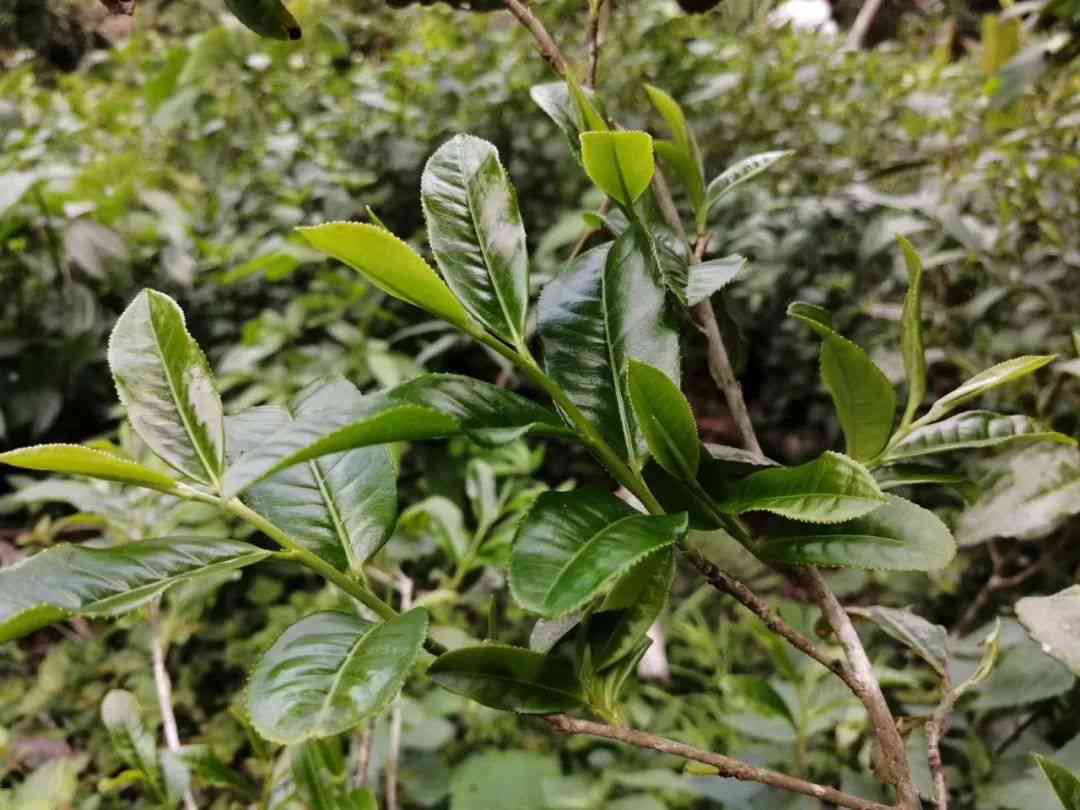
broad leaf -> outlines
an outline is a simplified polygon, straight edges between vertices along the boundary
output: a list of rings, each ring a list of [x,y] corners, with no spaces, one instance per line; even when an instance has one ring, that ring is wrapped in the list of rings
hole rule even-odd
[[[1044,652],[1059,660],[1071,669],[1074,674],[1080,676],[1080,585],[1074,585],[1052,596],[1036,596],[1021,598],[1016,605],[1017,615],[1034,639],[1041,644]]]
[[[853,607],[847,609],[849,613],[871,620],[890,636],[911,648],[941,676],[946,678],[948,668],[947,631],[943,626],[929,622],[911,611],[880,606],[873,606],[865,608]]]
[[[246,491],[245,502],[304,546],[338,568],[356,570],[383,546],[393,529],[397,511],[396,468],[388,448],[380,445],[324,456],[286,469]],[[297,421],[330,409],[361,407],[362,395],[350,382],[340,378],[312,385],[296,399],[289,409],[272,405],[256,407],[226,419],[230,450],[239,455],[266,445]]]
[[[862,465],[843,455],[828,451],[815,460],[796,467],[770,468],[755,473],[725,488],[718,495],[718,507],[726,513],[735,514],[752,511],[766,511],[795,520],[819,523],[838,523],[877,510],[887,500],[871,474]]]
[[[937,570],[948,564],[955,554],[955,543],[946,525],[931,512],[899,497],[886,494],[887,504],[861,517],[836,525],[809,525],[790,522],[778,527],[754,550],[763,559],[787,564],[850,567],[891,570]]]
[[[654,172],[653,141],[647,133],[638,131],[589,131],[581,134],[582,158],[584,167],[591,180],[607,195],[624,207],[630,207],[649,186]]]
[[[80,475],[171,492],[176,482],[168,475],[117,455],[79,445],[65,444],[46,444],[0,453],[0,463],[24,469]]]
[[[380,624],[373,624],[346,613],[323,612],[310,615],[288,628],[256,664],[248,686],[248,707],[253,727],[266,739],[286,745],[335,735],[349,730],[381,712],[396,696],[419,655],[428,628],[427,613],[420,607]]]
[[[316,249],[350,266],[373,284],[391,295],[428,311],[467,331],[476,327],[462,305],[433,269],[407,244],[389,232],[375,225],[352,222],[333,222],[315,226],[298,228],[301,235]]]
[[[700,441],[694,416],[689,403],[676,384],[663,372],[647,364],[631,358],[628,371],[629,391],[634,412],[651,454],[666,471],[685,480],[695,480],[700,462]]]
[[[446,689],[493,708],[525,714],[550,714],[581,708],[585,701],[582,689],[572,665],[567,659],[510,646],[488,644],[480,646],[463,648],[441,655],[427,671],[434,682]]]
[[[618,580],[598,610],[589,617],[589,632],[592,650],[592,667],[599,672],[618,663],[637,649],[652,624],[659,616],[667,600],[674,578],[674,551],[670,549],[649,557]]]
[[[1048,535],[1080,511],[1080,451],[1073,447],[1044,445],[1022,449],[996,465],[990,485],[979,499],[960,516],[956,524],[957,539],[961,546],[974,545],[996,537],[1012,537],[1028,540]]]
[[[854,458],[864,460],[872,458],[884,448],[891,434],[896,407],[895,392],[887,377],[859,346],[836,333],[819,312],[810,312],[805,306],[791,305],[788,313],[812,328],[822,338],[821,365],[822,379],[831,395],[845,436],[847,453]]]
[[[575,87],[576,93],[564,81],[535,85],[529,90],[533,100],[554,122],[567,138],[572,152],[577,160],[581,163],[581,147],[580,134],[590,130],[605,130],[607,125],[601,126],[603,118],[596,108],[597,100],[592,91],[586,88]]]
[[[687,304],[691,306],[706,300],[735,280],[746,265],[747,261],[742,255],[734,254],[688,266],[688,279],[685,295]]]
[[[1023,356],[1000,363],[979,373],[957,388],[934,402],[927,414],[916,421],[914,425],[923,425],[937,421],[964,403],[973,399],[992,389],[1006,384],[1036,371],[1056,359],[1055,354],[1046,356]]]
[[[679,380],[679,339],[673,315],[666,306],[664,286],[646,256],[645,238],[635,226],[624,232],[615,243],[586,251],[546,286],[539,301],[538,314],[546,371],[595,425],[603,438],[625,459],[638,464],[644,457],[644,443],[634,419],[627,384],[627,368],[631,356],[664,372],[672,381]]]
[[[794,153],[790,150],[759,153],[740,160],[728,168],[709,183],[706,192],[706,198],[707,208],[710,212],[720,199],[739,185],[749,180],[769,168],[777,162]]]
[[[132,425],[149,447],[165,461],[186,475],[203,483],[218,486],[224,466],[225,449],[222,406],[205,356],[186,328],[183,312],[170,297],[152,290],[144,290],[131,303],[117,321],[109,340],[108,359],[118,393]]]
[[[909,241],[901,235],[897,235],[897,240],[904,255],[908,270],[908,287],[902,313],[902,330],[901,343],[908,388],[908,399],[901,425],[905,427],[913,421],[916,412],[926,395],[927,387],[927,369],[921,322],[921,308],[923,267],[921,259]]]
[[[73,616],[111,616],[138,608],[173,585],[198,577],[244,567],[265,559],[271,553],[246,543],[219,538],[167,537],[106,549],[61,545],[34,555],[14,565],[0,569],[0,643],[25,635],[40,628]]]
[[[459,421],[429,408],[399,402],[382,395],[373,395],[364,398],[357,407],[317,411],[293,423],[242,455],[227,471],[222,493],[227,499],[236,496],[254,484],[294,465],[348,450],[400,441],[413,441],[450,436],[460,432],[461,428]]]
[[[1065,435],[1048,429],[1032,418],[1022,415],[1003,415],[987,411],[968,411],[956,414],[942,421],[916,428],[902,440],[888,450],[883,458],[884,461],[902,460],[932,454],[964,449],[980,448],[1019,443],[1048,442],[1075,445],[1076,441]]]
[[[553,411],[504,388],[464,376],[447,374],[426,374],[402,384],[387,392],[387,396],[395,401],[429,408],[457,420],[463,430],[478,440],[500,443],[526,435],[571,436],[575,435]]]
[[[155,795],[164,799],[164,786],[157,759],[157,749],[153,736],[148,733],[142,722],[140,705],[133,694],[125,690],[113,689],[106,694],[101,707],[101,717],[113,748],[127,766],[141,773]]]
[[[500,162],[497,149],[485,140],[468,135],[458,135],[439,148],[429,160],[423,172],[421,188],[430,244],[441,272],[449,287],[474,317],[494,333],[512,345],[521,345],[524,339],[528,291],[528,262],[525,233],[513,188]]]
[[[518,603],[527,609],[550,618],[564,615],[582,606],[618,578],[649,557],[672,546],[687,530],[687,516],[650,516],[637,513],[616,497],[602,490],[585,488],[566,493],[552,492],[541,495],[520,525],[513,547],[510,569],[511,591]]]
[[[1032,754],[1033,757],[1044,775],[1051,785],[1064,810],[1080,810],[1080,776],[1070,771],[1051,760],[1038,754]]]
[[[1000,661],[973,703],[974,710],[978,712],[1027,705],[1063,695],[1073,688],[1077,677],[1061,662],[1041,649],[1041,645],[1026,638],[1019,643],[1009,647],[1003,651]]]
[[[225,497],[232,497],[258,481],[296,464],[346,450],[392,442],[444,438],[466,432],[481,440],[498,443],[529,433],[563,436],[570,433],[555,413],[500,387],[456,375],[431,374],[419,377],[388,391],[366,396],[347,407],[336,404],[332,407],[313,411],[261,445],[244,454],[228,471],[223,489]]]

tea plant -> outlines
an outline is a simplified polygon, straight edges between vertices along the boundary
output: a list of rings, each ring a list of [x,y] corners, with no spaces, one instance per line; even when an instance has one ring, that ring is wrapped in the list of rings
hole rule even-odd
[[[534,88],[534,97],[567,135],[577,161],[610,202],[593,220],[599,244],[580,251],[532,302],[525,234],[513,187],[492,144],[465,134],[449,140],[427,162],[420,189],[436,269],[379,223],[334,222],[299,229],[309,245],[355,269],[374,286],[437,317],[509,362],[553,408],[475,378],[428,374],[368,395],[340,377],[313,384],[286,407],[258,406],[226,417],[210,367],[172,298],[151,289],[141,293],[118,320],[109,343],[108,361],[130,424],[159,460],[143,462],[115,447],[43,445],[1,454],[0,460],[15,467],[90,476],[213,507],[249,524],[266,543],[207,536],[167,536],[104,548],[61,545],[0,572],[0,640],[10,640],[66,618],[110,616],[148,606],[169,587],[277,559],[304,566],[341,590],[354,610],[311,613],[286,630],[252,668],[244,702],[251,725],[268,742],[301,747],[293,766],[302,771],[308,755],[331,773],[342,770],[334,739],[382,714],[417,668],[438,685],[496,709],[541,716],[556,731],[611,739],[691,760],[720,775],[760,783],[858,810],[885,807],[873,800],[624,726],[619,697],[649,645],[647,632],[668,599],[676,563],[682,557],[710,584],[753,611],[773,635],[821,664],[864,705],[875,747],[875,776],[892,790],[897,809],[921,806],[907,749],[858,634],[818,567],[931,572],[947,565],[956,551],[950,530],[933,513],[888,491],[899,486],[963,483],[949,467],[928,464],[947,452],[1034,442],[1075,443],[1025,416],[959,409],[972,399],[1048,365],[1053,356],[1025,356],[987,368],[926,408],[927,370],[921,335],[921,261],[907,241],[899,242],[910,272],[901,336],[908,395],[898,422],[896,390],[864,350],[834,330],[828,310],[796,301],[788,313],[819,339],[822,376],[844,435],[845,448],[788,468],[768,460],[758,446],[709,303],[710,295],[735,280],[744,263],[737,255],[706,261],[711,211],[727,190],[784,157],[781,153],[756,155],[707,182],[700,151],[679,104],[657,87],[646,92],[673,132],[670,141],[612,127],[596,95],[578,84],[566,61],[525,5],[508,2],[566,81]],[[541,493],[517,529],[508,566],[510,593],[538,622],[531,649],[490,642],[448,650],[431,637],[425,608],[385,602],[370,584],[368,563],[388,540],[397,517],[397,464],[387,445],[462,436],[495,445],[528,436],[579,443],[609,474],[621,493],[593,487]],[[950,682],[944,630],[906,611],[871,606],[858,612],[915,652],[941,679],[939,707],[926,719],[928,758],[939,807],[949,802],[940,747],[952,705],[991,673],[999,646],[994,631],[976,673],[958,685]],[[686,544],[690,527],[723,531],[811,598],[845,654],[841,662],[781,617],[756,592]],[[746,448],[705,446],[681,386],[679,326],[691,309],[708,337],[713,372],[742,431]],[[157,762],[129,697],[113,692],[103,714],[136,775],[165,803],[183,796]],[[1057,606],[1036,599],[1018,609],[1035,638],[1076,668],[1075,636]],[[669,166],[692,209],[696,231],[687,236],[653,155]],[[490,524],[462,548],[450,584],[459,586],[479,551]],[[1068,803],[1076,778],[1040,760],[1059,795]],[[343,787],[335,806],[371,806],[372,796]],[[1076,611],[1072,591],[1051,598]],[[532,303],[541,360],[529,326]]]

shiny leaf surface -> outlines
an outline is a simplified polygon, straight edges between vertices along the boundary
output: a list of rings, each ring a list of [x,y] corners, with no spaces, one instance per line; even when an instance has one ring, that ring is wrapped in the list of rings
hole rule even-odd
[[[685,480],[695,480],[700,462],[700,441],[694,416],[689,403],[676,384],[663,371],[631,358],[628,369],[628,386],[634,413],[652,456],[666,471]]]
[[[150,448],[166,462],[189,477],[206,484],[218,485],[224,466],[223,408],[204,354],[187,330],[183,313],[172,298],[153,290],[144,290],[132,302],[117,321],[109,340],[108,360],[120,399],[134,428]]]
[[[383,710],[398,693],[418,656],[427,632],[427,613],[420,607],[380,624],[372,624],[347,613],[323,612],[307,616],[286,630],[256,664],[248,686],[248,707],[253,727],[266,739],[287,745],[332,736],[353,728]]]
[[[24,469],[88,476],[94,478],[141,486],[167,492],[173,488],[175,481],[170,476],[120,456],[80,445],[64,444],[47,444],[28,447],[0,453],[0,463]]]
[[[942,418],[964,403],[979,396],[988,391],[1030,374],[1057,359],[1055,355],[1046,356],[1025,356],[1012,359],[996,365],[979,373],[951,392],[934,402],[927,414],[915,422],[916,425],[929,424]]]
[[[649,186],[654,171],[653,140],[647,133],[638,131],[589,131],[581,134],[582,160],[587,174],[597,187],[619,204],[625,206],[631,206]]]
[[[1066,435],[1050,430],[1032,418],[1022,415],[1002,415],[987,411],[967,411],[916,429],[886,452],[884,461],[902,460],[932,454],[964,449],[982,448],[1010,444],[1042,442],[1075,445],[1076,441]]]
[[[927,392],[927,371],[921,321],[923,265],[921,259],[911,243],[901,235],[896,238],[903,252],[908,271],[908,288],[901,316],[901,345],[908,387],[908,399],[901,425],[905,426],[911,423]]]
[[[485,140],[468,135],[458,135],[439,148],[428,161],[422,176],[421,193],[431,247],[446,283],[473,316],[494,333],[512,345],[520,345],[524,338],[528,291],[528,262],[525,233],[513,188],[500,162],[497,149]]]

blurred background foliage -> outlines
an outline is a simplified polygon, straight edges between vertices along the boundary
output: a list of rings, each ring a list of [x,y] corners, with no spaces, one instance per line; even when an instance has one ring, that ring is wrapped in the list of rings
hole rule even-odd
[[[554,127],[528,96],[547,69],[509,17],[430,6],[303,0],[289,5],[306,31],[299,44],[260,41],[207,0],[145,0],[129,31],[85,0],[0,1],[0,446],[112,436],[119,416],[103,357],[112,322],[138,289],[150,285],[176,296],[222,380],[230,409],[287,397],[315,378],[340,372],[364,388],[392,384],[426,369],[463,371],[515,386],[498,360],[300,246],[289,234],[296,224],[376,215],[394,231],[422,245],[418,182],[425,158],[448,136],[466,130],[495,142],[517,187],[538,280],[555,274],[599,202]],[[747,255],[750,269],[716,300],[766,452],[787,463],[836,445],[839,430],[817,375],[816,346],[782,314],[794,298],[830,306],[840,327],[899,380],[898,323],[906,276],[893,237],[903,233],[919,246],[927,267],[924,309],[934,395],[977,370],[1013,355],[1057,352],[1062,360],[1030,381],[996,394],[994,409],[1035,413],[1062,432],[1080,435],[1080,72],[1075,69],[1078,13],[1066,2],[1044,11],[932,0],[883,13],[865,49],[844,50],[843,38],[770,23],[773,3],[728,0],[706,15],[684,15],[674,2],[620,3],[600,64],[606,105],[625,126],[663,131],[641,92],[643,80],[663,86],[685,106],[712,172],[760,150],[793,149],[793,156],[725,199],[712,249]],[[903,604],[957,632],[953,648],[961,673],[973,668],[979,626],[1001,612],[1005,655],[998,671],[956,715],[946,751],[959,808],[1052,807],[1026,756],[1034,749],[1080,769],[1080,697],[1072,675],[1028,643],[1007,607],[1023,593],[1051,593],[1077,580],[1080,456],[1067,448],[1014,451],[988,480],[979,461],[970,462],[971,487],[927,496],[970,548],[935,578],[845,574],[835,580],[850,602]],[[873,795],[860,708],[728,603],[685,579],[666,619],[667,671],[633,689],[626,711],[637,725]],[[813,808],[815,803],[676,769],[663,759],[576,738],[563,744],[536,726],[427,690],[401,701],[403,806],[479,810],[506,806],[508,793],[530,785],[514,808]],[[37,633],[27,644],[0,646],[0,808],[156,806],[139,784],[126,784],[99,721],[99,703],[110,686],[131,690],[156,725],[147,622],[137,619]],[[208,767],[193,768],[205,808],[309,806],[297,763],[316,755],[326,774],[356,774],[359,741],[303,753],[261,750],[230,703],[249,661],[292,620],[337,598],[300,575],[272,567],[167,597],[162,614],[183,740],[207,746],[230,780]],[[527,630],[496,572],[517,518],[542,488],[596,475],[588,459],[520,444],[496,451],[454,443],[411,448],[403,460],[404,514],[384,570],[407,573],[440,621],[525,644]],[[0,557],[5,563],[59,539],[128,540],[180,525],[202,532],[234,532],[220,517],[104,488],[12,478],[3,505]],[[885,687],[912,714],[926,713],[934,698],[932,673],[871,635]],[[686,340],[686,384],[708,440],[734,444],[736,435],[693,337]],[[569,53],[582,54],[582,2],[550,0],[535,5]],[[766,589],[778,585],[714,536],[700,543]],[[812,632],[816,617],[790,593],[778,592],[791,621]],[[373,729],[372,779],[381,771],[389,733],[384,722]]]

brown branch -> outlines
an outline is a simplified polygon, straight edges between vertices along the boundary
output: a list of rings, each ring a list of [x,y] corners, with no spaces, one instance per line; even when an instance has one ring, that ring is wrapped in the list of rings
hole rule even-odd
[[[595,87],[597,82],[600,52],[603,44],[603,30],[609,14],[609,3],[605,0],[597,0],[594,8],[591,0],[589,0],[590,10],[587,31],[588,68],[586,79],[587,86]]]
[[[1005,571],[1008,566],[1008,557],[1002,553],[997,542],[991,541],[988,547],[993,566],[993,573],[973,600],[955,628],[957,635],[964,636],[971,630],[982,611],[987,607],[996,593],[1017,587],[1041,571],[1048,562],[1056,557],[1058,552],[1065,543],[1058,543],[1051,550],[1040,555],[1039,559],[1012,575],[1006,575]]]
[[[694,550],[681,548],[683,555],[699,572],[706,581],[719,591],[729,594],[758,617],[774,633],[782,637],[792,646],[814,660],[839,677],[859,697],[861,686],[842,662],[830,659],[813,641],[786,623],[780,615],[764,600],[743,583],[720,570],[716,565]]]
[[[940,748],[941,741],[947,730],[948,717],[958,696],[946,676],[943,686],[945,694],[926,725],[927,736],[928,762],[932,778],[936,803],[939,810],[948,810],[948,788]]]
[[[882,771],[885,781],[895,786],[897,791],[897,809],[902,810],[916,810],[921,807],[918,791],[914,783],[904,743],[864,648],[849,616],[830,589],[819,571],[815,567],[799,568],[795,575],[808,590],[845,651],[849,670],[858,687],[857,694],[865,706],[879,746]]]
[[[532,11],[527,2],[523,0],[503,0],[507,9],[532,35],[542,56],[559,76],[565,78],[569,70],[567,61],[541,21]]]
[[[838,790],[774,771],[757,767],[730,757],[701,750],[680,742],[646,732],[578,719],[563,714],[544,716],[545,722],[556,732],[569,735],[584,735],[609,739],[712,766],[724,777],[753,782],[810,796],[848,810],[891,810],[887,806],[851,795]]]

